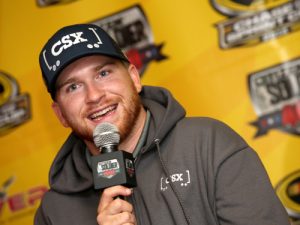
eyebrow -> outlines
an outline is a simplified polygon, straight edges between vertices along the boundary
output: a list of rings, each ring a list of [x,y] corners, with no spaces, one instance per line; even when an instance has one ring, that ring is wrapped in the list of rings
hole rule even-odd
[[[96,72],[100,70],[104,67],[108,65],[114,65],[116,64],[116,60],[114,59],[108,59],[106,60],[102,63],[94,68],[94,72]],[[56,83],[56,91],[58,91],[63,87],[68,84],[76,82],[77,80],[78,79],[72,77],[70,78],[69,78],[61,83],[60,84]]]
[[[113,59],[107,59],[106,61],[99,65],[95,67],[95,72],[99,71],[100,70],[104,67],[108,65],[115,65],[116,63],[117,62]]]

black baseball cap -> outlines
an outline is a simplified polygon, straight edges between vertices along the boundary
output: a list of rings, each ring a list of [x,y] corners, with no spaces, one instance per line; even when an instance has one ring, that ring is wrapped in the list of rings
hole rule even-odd
[[[100,27],[94,24],[76,24],[74,25],[66,26],[57,31],[47,42],[40,53],[39,60],[41,71],[48,91],[53,99],[55,99],[55,83],[61,71],[68,65],[77,59],[85,56],[94,55],[104,55],[116,58],[128,62],[129,61],[115,41]]]

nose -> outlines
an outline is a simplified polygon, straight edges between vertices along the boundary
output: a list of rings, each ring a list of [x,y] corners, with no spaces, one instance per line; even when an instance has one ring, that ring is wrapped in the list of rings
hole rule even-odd
[[[98,103],[104,95],[105,92],[101,85],[102,84],[99,84],[91,83],[87,85],[86,96],[86,102],[89,103]]]

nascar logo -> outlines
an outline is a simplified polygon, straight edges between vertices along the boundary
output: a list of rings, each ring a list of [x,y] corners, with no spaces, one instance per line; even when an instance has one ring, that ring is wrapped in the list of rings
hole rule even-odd
[[[300,218],[300,170],[299,170],[290,174],[281,181],[279,183],[276,187],[276,192],[287,211],[293,222],[299,222]]]
[[[300,135],[300,100],[299,96],[300,84],[300,58],[296,58],[296,59],[288,61],[284,63],[267,68],[261,71],[255,72],[249,75],[248,80],[249,90],[252,102],[258,118],[257,120],[250,123],[258,129],[255,137],[267,134],[270,129],[279,129],[292,134]]]
[[[30,98],[28,94],[24,93],[20,94],[19,91],[19,86],[15,78],[1,71],[0,72],[0,135],[5,134],[12,128],[20,125],[27,121],[31,118],[30,102]]]
[[[227,16],[238,16],[246,13],[258,11],[277,6],[284,3],[289,2],[288,0],[210,0],[211,5],[219,12]]]

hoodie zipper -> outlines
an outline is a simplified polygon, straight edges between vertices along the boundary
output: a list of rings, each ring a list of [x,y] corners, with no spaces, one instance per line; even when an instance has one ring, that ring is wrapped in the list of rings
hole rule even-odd
[[[136,195],[133,187],[133,192],[131,196],[129,198],[132,204],[135,215],[137,225],[142,225],[141,217],[137,215],[141,215],[140,214],[137,206]],[[135,169],[136,171],[137,165],[141,157],[141,154],[145,148],[146,147],[142,147],[140,150],[139,155],[138,153],[134,161]]]
[[[141,214],[139,213],[136,201],[134,189],[133,192],[131,196],[131,200],[133,207],[135,215],[137,225],[142,224],[142,222],[140,220],[140,216],[137,216]]]

